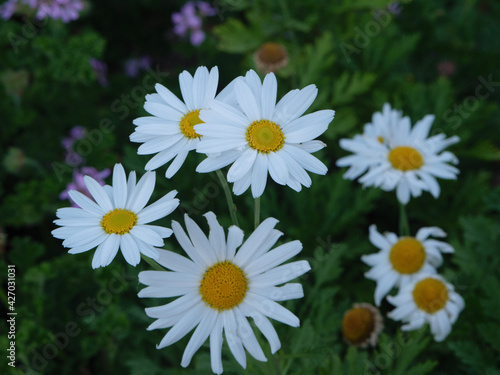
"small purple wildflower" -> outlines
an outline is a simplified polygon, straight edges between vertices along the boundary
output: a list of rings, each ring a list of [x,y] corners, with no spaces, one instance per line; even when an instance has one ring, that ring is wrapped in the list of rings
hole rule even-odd
[[[209,3],[202,1],[198,1],[194,2],[190,1],[183,6],[180,11],[172,14],[172,20],[174,24],[173,30],[175,34],[184,37],[189,31],[190,35],[190,41],[192,45],[197,46],[201,44],[205,39],[205,34],[202,29],[202,17],[211,16],[215,15],[217,12]]]
[[[1,5],[0,6],[0,17],[5,20],[10,19],[15,12],[16,12],[18,5],[18,0],[8,0],[8,1]]]
[[[67,24],[70,21],[78,19],[80,11],[84,8],[84,4],[82,0],[24,0],[31,8],[38,10],[36,15],[38,19],[50,18],[55,19],[60,19]]]
[[[89,59],[89,63],[93,69],[97,77],[98,83],[102,86],[107,86],[108,82],[107,77],[108,68],[106,63],[102,61],[98,60],[94,58]]]
[[[95,179],[101,186],[105,185],[104,179],[111,174],[111,170],[107,168],[99,172],[95,167],[82,167],[80,172],[77,168],[73,172],[73,181],[68,184],[66,188],[58,197],[62,200],[68,199],[73,207],[80,207],[72,201],[69,195],[69,190],[75,190],[80,192],[88,197],[93,200],[93,199],[84,182],[84,176],[87,175]]]
[[[151,67],[151,58],[148,56],[141,56],[143,57],[132,59],[128,59],[125,63],[125,74],[130,77],[133,78],[137,77],[140,71],[142,70],[146,70]]]
[[[67,164],[75,167],[83,163],[84,161],[83,157],[73,150],[73,146],[75,141],[83,139],[85,136],[85,129],[81,126],[74,126],[70,131],[69,136],[64,138],[61,143],[64,149],[66,150],[65,161]]]

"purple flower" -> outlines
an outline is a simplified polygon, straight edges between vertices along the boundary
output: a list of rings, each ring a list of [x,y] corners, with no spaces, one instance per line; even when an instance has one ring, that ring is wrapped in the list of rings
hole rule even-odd
[[[66,188],[58,197],[62,200],[68,199],[73,207],[80,207],[70,199],[68,191],[72,190],[76,190],[82,193],[88,197],[93,200],[93,199],[84,182],[84,176],[87,175],[95,179],[101,186],[105,185],[104,179],[111,174],[111,170],[107,168],[101,171],[99,171],[93,167],[82,167],[81,172],[76,169],[73,172],[73,181],[68,184]]]
[[[25,0],[26,3],[32,8],[37,10],[37,18],[41,19],[45,18],[60,19],[66,23],[70,21],[78,19],[80,11],[83,9],[84,5],[83,0]]]
[[[70,131],[69,136],[63,139],[62,144],[62,145],[66,151],[68,151],[72,150],[73,145],[75,141],[83,139],[85,136],[85,128],[81,126],[74,126]]]
[[[198,1],[196,2],[188,2],[182,7],[180,11],[172,14],[172,20],[174,24],[173,30],[175,34],[184,37],[189,31],[190,35],[190,41],[192,45],[199,46],[205,39],[205,34],[202,30],[202,16],[212,16],[216,14],[216,10],[210,6],[207,2]]]
[[[106,63],[102,61],[98,60],[94,58],[90,58],[89,62],[95,73],[98,81],[101,86],[107,86],[108,82],[107,77],[108,68]]]
[[[18,4],[18,0],[8,0],[8,1],[1,5],[0,6],[0,17],[4,19],[5,20],[10,19],[17,9]]]
[[[143,56],[143,57],[132,59],[128,59],[125,63],[125,74],[130,77],[134,78],[138,75],[141,70],[146,70],[151,67],[151,58],[148,56]]]
[[[204,16],[213,16],[217,14],[217,10],[214,8],[208,3],[204,1],[198,1],[197,4],[198,9],[201,15]]]

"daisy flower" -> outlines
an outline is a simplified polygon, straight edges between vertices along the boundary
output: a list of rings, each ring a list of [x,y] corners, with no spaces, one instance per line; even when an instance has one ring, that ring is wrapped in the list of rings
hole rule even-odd
[[[345,341],[351,345],[363,348],[370,346],[368,345],[374,346],[377,344],[378,338],[383,329],[383,319],[378,308],[368,303],[355,303],[353,307],[345,312],[342,322],[342,334]]]
[[[167,228],[146,224],[169,215],[179,205],[179,200],[174,198],[177,193],[175,189],[154,203],[145,207],[152,194],[155,183],[155,172],[147,172],[136,185],[136,177],[135,172],[131,172],[127,180],[122,164],[116,164],[113,171],[113,186],[101,186],[96,180],[89,176],[84,176],[84,183],[94,201],[75,189],[69,191],[70,198],[81,208],[69,207],[58,209],[56,214],[59,219],[53,222],[61,227],[52,231],[53,236],[63,240],[63,246],[70,248],[69,253],[76,254],[84,252],[97,247],[92,262],[92,268],[103,267],[109,265],[120,249],[126,261],[133,266],[139,263],[141,253],[156,260],[159,256],[157,246],[163,246],[163,238],[171,236],[172,230]]]
[[[212,154],[197,167],[198,172],[210,172],[231,164],[227,176],[228,182],[234,182],[233,190],[236,195],[240,195],[250,187],[254,198],[259,197],[265,189],[268,173],[277,184],[286,185],[299,192],[302,185],[309,187],[312,181],[306,171],[324,175],[327,171],[327,167],[311,154],[326,145],[314,139],[325,131],[335,115],[333,110],[323,110],[302,116],[316,98],[317,92],[315,85],[311,85],[301,90],[294,90],[288,93],[276,104],[277,82],[274,73],[268,73],[262,83],[255,71],[251,70],[245,76],[236,79],[233,86],[237,103],[237,107],[215,100],[211,101],[209,105],[210,109],[201,112],[200,117],[205,123],[195,126],[195,130],[203,136],[197,147],[197,152]]]
[[[303,289],[300,283],[290,283],[280,286],[310,270],[308,261],[298,261],[280,265],[301,251],[303,245],[298,241],[292,241],[270,250],[282,233],[274,229],[278,220],[271,218],[264,220],[244,243],[242,230],[235,226],[231,226],[226,237],[214,214],[210,212],[205,214],[210,230],[208,238],[194,221],[185,214],[186,234],[179,223],[173,221],[172,226],[175,236],[190,259],[166,250],[160,250],[160,257],[156,262],[173,271],[144,271],[139,274],[139,281],[148,286],[139,292],[139,297],[152,297],[157,298],[180,297],[166,305],[146,308],[146,315],[158,319],[149,326],[148,330],[172,327],[156,347],[160,349],[175,343],[196,327],[187,345],[180,365],[187,367],[196,351],[209,337],[212,372],[219,374],[223,372],[221,353],[224,333],[230,350],[240,365],[246,367],[245,349],[258,361],[267,361],[247,318],[251,317],[257,327],[269,342],[272,354],[281,347],[279,338],[269,318],[273,319],[294,327],[300,326],[299,318],[275,301],[303,298]]]
[[[155,87],[157,93],[146,96],[145,110],[153,116],[136,118],[132,123],[137,126],[130,137],[131,142],[143,143],[138,149],[138,154],[156,154],[146,165],[145,170],[154,170],[174,159],[166,171],[166,177],[171,178],[181,167],[190,151],[195,149],[200,139],[200,135],[194,130],[193,126],[202,122],[199,116],[201,110],[207,107],[207,103],[215,97],[219,76],[217,67],[212,68],[210,73],[207,68],[202,66],[197,69],[193,78],[187,71],[183,71],[179,76],[180,87],[184,103],[169,90],[159,83]],[[224,90],[219,95],[223,94]]]
[[[458,142],[459,138],[455,136],[446,139],[444,133],[428,137],[430,128],[434,120],[434,115],[427,115],[412,128],[408,117],[399,118],[393,115],[391,122],[387,124],[388,132],[387,141],[382,142],[378,139],[363,137],[354,137],[351,141],[341,140],[339,146],[355,153],[354,157],[341,158],[337,162],[337,166],[350,166],[350,171],[343,177],[354,180],[368,169],[368,172],[359,178],[359,182],[366,186],[380,187],[384,191],[396,190],[397,199],[403,204],[407,204],[411,196],[416,197],[420,196],[423,191],[428,191],[436,198],[440,195],[440,188],[435,177],[446,179],[456,179],[459,170],[447,163],[457,164],[458,160],[451,152],[443,151],[448,146]]]
[[[379,162],[372,158],[371,155],[373,149],[383,149],[383,145],[389,145],[391,137],[391,128],[398,125],[400,121],[410,121],[406,116],[403,120],[401,111],[393,110],[389,104],[385,102],[382,112],[375,112],[372,116],[372,122],[365,124],[363,134],[354,136],[354,139],[341,139],[339,143],[342,148],[355,154],[338,159],[336,164],[340,167],[350,167],[345,173],[343,178],[352,180],[357,178],[367,171],[371,166],[375,165]]]
[[[393,233],[382,234],[378,232],[375,225],[371,225],[369,229],[369,238],[372,244],[380,249],[379,253],[361,256],[362,261],[372,267],[364,276],[369,279],[375,280],[377,284],[374,297],[376,305],[379,306],[382,300],[393,287],[403,287],[414,280],[418,276],[423,273],[432,274],[436,273],[435,268],[440,266],[443,260],[442,253],[451,253],[455,250],[447,243],[433,239],[428,237],[443,237],[447,234],[438,227],[425,227],[418,230],[415,237],[398,237]]]
[[[388,296],[388,301],[396,307],[387,315],[392,319],[405,322],[401,329],[405,331],[409,331],[421,328],[425,323],[429,323],[431,331],[434,336],[435,341],[440,342],[444,340],[451,331],[451,326],[457,319],[459,314],[463,309],[465,305],[463,298],[455,292],[454,287],[438,275],[421,275],[411,283],[400,289],[399,293],[395,296]]]

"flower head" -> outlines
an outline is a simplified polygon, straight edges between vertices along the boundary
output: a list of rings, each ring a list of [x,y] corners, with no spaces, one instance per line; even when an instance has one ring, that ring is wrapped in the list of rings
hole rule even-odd
[[[173,221],[172,226],[175,236],[190,259],[169,251],[160,250],[160,257],[156,262],[173,271],[144,271],[139,274],[139,281],[149,287],[140,291],[139,297],[152,297],[157,298],[180,297],[165,305],[145,309],[147,315],[157,319],[147,329],[171,328],[156,348],[160,349],[174,343],[196,328],[185,349],[181,364],[184,368],[188,366],[194,354],[206,340],[210,337],[211,362],[213,373],[222,374],[221,350],[224,332],[230,350],[242,367],[246,367],[245,348],[256,360],[267,361],[264,354],[248,321],[248,317],[252,318],[255,324],[269,342],[272,354],[280,348],[280,340],[269,318],[276,320],[294,327],[299,326],[299,318],[276,302],[304,297],[301,284],[291,283],[279,286],[302,275],[311,268],[306,260],[280,265],[301,251],[303,245],[298,241],[293,241],[271,249],[282,233],[273,228],[278,221],[272,218],[265,219],[243,244],[243,232],[237,226],[231,226],[226,237],[214,214],[210,212],[205,215],[211,229],[208,238],[194,221],[185,215],[186,234],[179,223]]]
[[[379,253],[362,256],[362,261],[372,267],[365,275],[366,278],[377,281],[377,284],[374,297],[376,305],[380,305],[381,301],[393,287],[403,287],[412,281],[422,273],[431,274],[436,273],[435,268],[440,266],[443,260],[442,253],[451,253],[455,250],[447,243],[430,238],[430,236],[439,237],[443,237],[447,234],[439,228],[435,227],[425,227],[418,230],[415,237],[406,236],[402,237],[398,237],[393,233],[387,233],[383,235],[378,232],[375,225],[370,225],[369,233],[370,242],[380,249]]]
[[[209,3],[202,1],[198,1],[194,2],[190,1],[185,4],[181,9],[181,11],[172,14],[172,20],[174,24],[174,33],[180,36],[184,36],[189,33],[190,35],[190,41],[192,45],[197,46],[201,44],[205,39],[205,34],[202,29],[202,16],[212,16],[216,14],[216,10],[211,7]]]
[[[42,19],[46,18],[59,19],[66,23],[70,21],[75,20],[79,18],[79,13],[83,10],[84,6],[83,0],[26,0],[29,6],[37,10],[37,18]]]
[[[342,322],[342,334],[345,341],[351,345],[364,348],[370,345],[375,346],[378,340],[379,335],[383,329],[383,320],[379,310],[373,305],[366,303],[355,303],[353,307],[345,312]]]
[[[128,59],[125,63],[125,74],[130,77],[133,78],[137,77],[140,71],[142,70],[146,70],[151,67],[151,58],[148,56],[141,56],[143,57]]]
[[[254,54],[254,60],[258,70],[262,71],[265,73],[275,72],[281,69],[287,65],[289,60],[287,50],[281,45],[273,42],[269,42],[262,45]]]
[[[356,136],[351,140],[343,139],[339,142],[341,147],[356,154],[337,160],[337,166],[350,166],[343,178],[354,179],[360,176],[359,181],[365,186],[375,186],[387,191],[396,190],[396,194],[399,201],[404,204],[408,203],[411,196],[417,197],[421,195],[422,191],[428,191],[436,198],[440,195],[440,188],[435,177],[446,179],[455,179],[459,171],[448,163],[456,164],[459,160],[450,152],[442,150],[460,140],[456,135],[446,139],[444,133],[428,137],[430,128],[434,119],[434,115],[427,115],[412,128],[408,117],[402,117],[398,111],[390,110],[390,106],[385,105],[383,114],[378,117],[378,125],[375,119],[375,113],[373,123],[367,125],[369,130],[373,124],[373,129],[362,136]]]
[[[432,334],[437,342],[443,341],[451,331],[451,326],[457,319],[459,314],[465,305],[462,297],[456,293],[453,286],[444,280],[441,276],[435,275],[427,275],[423,274],[404,287],[402,287],[397,295],[387,297],[388,301],[396,307],[387,315],[392,319],[405,322],[401,329],[405,331],[411,331],[422,327],[425,323],[429,323]]]
[[[302,185],[309,187],[312,181],[306,171],[324,175],[327,171],[327,167],[311,154],[326,145],[314,139],[325,131],[335,115],[333,110],[323,110],[302,116],[316,98],[317,92],[315,85],[311,85],[301,90],[294,90],[285,95],[276,105],[277,82],[273,73],[268,74],[262,83],[255,71],[251,70],[245,76],[237,78],[231,86],[234,90],[236,101],[235,106],[216,100],[209,102],[210,109],[201,112],[200,117],[204,124],[195,125],[195,130],[203,136],[197,147],[197,151],[210,155],[197,168],[197,172],[209,172],[231,164],[227,176],[228,182],[234,182],[233,190],[238,196],[251,187],[253,197],[259,197],[265,189],[268,174],[279,184],[288,186],[299,192]]]
[[[113,186],[102,186],[93,178],[89,176],[84,177],[84,183],[94,201],[90,199],[79,191],[73,190],[68,191],[69,196],[80,208],[70,207],[58,209],[56,214],[59,219],[53,222],[62,227],[52,230],[52,236],[63,240],[63,246],[70,248],[69,253],[75,254],[87,251],[97,246],[92,263],[93,268],[108,266],[120,249],[126,261],[134,266],[140,263],[140,253],[156,260],[159,256],[157,246],[163,246],[163,238],[169,237],[173,231],[167,228],[146,224],[164,217],[172,212],[179,204],[178,199],[174,199],[177,192],[172,191],[156,202],[146,207],[154,188],[155,182],[155,172],[147,172],[136,185],[136,177],[135,172],[131,172],[127,180],[122,164],[116,164],[113,171]]]
[[[203,123],[199,116],[201,110],[208,107],[208,102],[215,97],[218,83],[218,71],[217,67],[212,68],[210,73],[206,67],[199,67],[193,78],[186,70],[179,75],[179,81],[184,103],[180,100],[169,90],[160,84],[155,85],[157,93],[146,96],[146,102],[144,107],[152,116],[135,119],[133,123],[137,126],[134,133],[129,137],[132,142],[145,143],[138,148],[138,154],[150,154],[157,153],[146,165],[146,170],[154,170],[174,159],[166,171],[166,177],[170,178],[180,169],[190,151],[195,149],[200,139],[200,135],[194,129],[195,124]]]

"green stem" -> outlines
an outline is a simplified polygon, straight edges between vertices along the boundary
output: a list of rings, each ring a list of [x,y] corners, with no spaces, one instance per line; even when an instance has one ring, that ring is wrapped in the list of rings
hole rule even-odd
[[[399,228],[399,235],[402,236],[408,236],[410,235],[410,231],[408,219],[406,211],[406,207],[403,203],[399,203],[400,207]]]
[[[152,259],[145,255],[141,253],[141,258],[145,261],[152,267],[156,270],[161,271],[165,271],[166,269]]]
[[[216,171],[217,175],[224,191],[229,210],[229,211],[233,224],[239,227],[238,218],[237,220],[236,212],[237,208],[233,201],[231,192],[227,181],[223,175],[221,170],[220,169]]]
[[[260,222],[260,197],[256,197],[254,203],[254,227],[256,228],[259,226]]]

